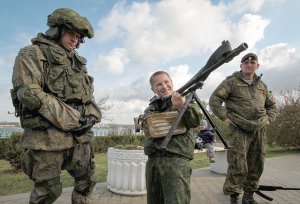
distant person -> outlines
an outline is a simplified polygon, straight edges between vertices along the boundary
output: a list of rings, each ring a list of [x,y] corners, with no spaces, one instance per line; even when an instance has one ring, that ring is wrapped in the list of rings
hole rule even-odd
[[[19,116],[24,131],[21,138],[21,145],[24,150],[23,168],[25,173],[35,183],[30,196],[30,204],[39,203],[48,204],[53,203],[62,194],[62,184],[60,180],[61,170],[66,170],[74,179],[74,188],[72,194],[72,204],[92,204],[92,193],[95,183],[92,179],[95,169],[93,150],[91,144],[93,137],[92,127],[96,123],[100,122],[101,116],[100,110],[94,99],[93,92],[93,78],[87,74],[86,59],[78,55],[75,50],[83,42],[85,37],[92,38],[94,34],[92,26],[88,20],[71,9],[65,8],[59,8],[49,15],[47,24],[50,28],[44,33],[39,33],[36,38],[32,39],[32,44],[21,49],[15,60],[12,79],[13,86],[12,95],[13,103]]]
[[[215,162],[214,155],[214,146],[216,142],[216,138],[209,127],[206,120],[202,120],[200,127],[200,130],[197,135],[196,140],[196,145],[198,149],[206,149],[207,156],[209,159],[210,163],[214,163]]]
[[[264,169],[264,161],[266,134],[266,126],[275,120],[276,116],[276,105],[275,100],[271,93],[268,89],[266,84],[261,80],[261,76],[257,76],[255,72],[259,68],[259,64],[257,55],[253,53],[249,53],[242,57],[240,66],[241,70],[234,73],[226,78],[216,89],[210,97],[209,104],[213,113],[228,125],[230,133],[229,142],[232,147],[228,151],[228,167],[226,179],[223,188],[225,194],[230,195],[232,204],[238,203],[239,194],[243,193],[242,204],[257,204],[253,197],[253,193],[257,190],[259,181]],[[221,105],[225,102],[225,106]]]
[[[165,137],[153,138],[147,133],[151,127],[145,127],[146,139],[144,147],[145,154],[148,155],[148,160],[146,164],[146,176],[147,198],[147,204],[189,204],[191,199],[190,180],[192,170],[190,161],[193,159],[194,151],[194,138],[191,129],[199,126],[201,121],[201,114],[198,106],[194,103],[190,103],[183,115],[181,121],[186,128],[186,132],[177,135],[173,135],[166,149],[166,150],[159,148]],[[164,110],[160,110],[162,107],[148,107],[146,114],[161,114],[161,120],[163,120],[162,113],[178,112],[182,109],[186,98],[173,90],[173,83],[168,73],[163,71],[156,71],[150,78],[150,83],[152,91],[159,97],[171,97],[172,104]]]

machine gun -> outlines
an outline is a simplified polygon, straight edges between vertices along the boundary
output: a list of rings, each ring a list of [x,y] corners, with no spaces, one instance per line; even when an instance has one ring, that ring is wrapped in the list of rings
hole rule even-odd
[[[161,144],[160,148],[165,149],[170,141],[174,132],[190,102],[193,98],[197,103],[213,128],[213,129],[217,134],[227,150],[229,147],[222,134],[215,124],[210,115],[202,104],[195,92],[197,89],[201,89],[205,81],[210,73],[225,63],[227,63],[242,52],[248,48],[248,44],[243,43],[238,47],[233,50],[232,49],[229,41],[223,41],[221,45],[215,51],[211,56],[203,68],[190,79],[187,83],[176,91],[183,96],[187,96],[185,103],[183,107],[179,112],[171,127],[166,136]],[[145,111],[145,113],[152,111],[157,111],[162,112],[172,105],[171,100],[171,96],[166,97],[162,97],[154,96],[150,101],[149,107]]]
[[[254,192],[256,193],[260,196],[266,199],[267,200],[271,201],[274,199],[270,197],[261,192],[262,191],[269,191],[284,190],[300,190],[300,188],[288,188],[280,186],[271,186],[259,185],[259,187],[257,191]]]

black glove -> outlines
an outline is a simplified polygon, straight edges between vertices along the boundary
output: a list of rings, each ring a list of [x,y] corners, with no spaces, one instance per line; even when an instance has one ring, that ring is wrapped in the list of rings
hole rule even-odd
[[[79,136],[83,135],[86,131],[90,130],[95,124],[97,120],[94,116],[82,116],[79,120],[79,124],[80,122],[81,126],[73,129],[71,131],[74,135]]]

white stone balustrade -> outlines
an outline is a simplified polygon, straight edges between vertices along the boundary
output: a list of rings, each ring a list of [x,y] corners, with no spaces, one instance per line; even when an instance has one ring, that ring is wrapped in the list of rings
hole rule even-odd
[[[107,185],[108,189],[113,192],[118,194],[125,195],[142,195],[147,193],[146,189],[145,172],[146,163],[148,158],[144,153],[144,150],[133,150],[117,149],[110,147],[108,150],[108,164]]]

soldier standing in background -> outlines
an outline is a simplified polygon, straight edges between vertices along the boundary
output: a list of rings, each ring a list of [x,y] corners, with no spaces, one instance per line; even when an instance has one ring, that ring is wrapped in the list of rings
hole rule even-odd
[[[93,160],[93,150],[91,144],[93,137],[92,126],[101,120],[101,112],[95,101],[93,94],[93,78],[87,74],[86,59],[78,55],[75,50],[84,41],[84,37],[92,38],[94,34],[90,22],[73,10],[61,7],[48,16],[48,23],[49,29],[44,33],[39,33],[36,38],[32,39],[32,45],[22,48],[18,54],[15,61],[12,78],[13,88],[11,92],[13,103],[16,109],[16,113],[20,118],[21,124],[24,130],[21,140],[21,145],[24,150],[23,170],[35,184],[30,196],[30,203],[52,203],[62,194],[62,185],[60,181],[61,170],[66,169],[74,179],[74,186],[72,197],[72,204],[87,203],[92,203],[92,193],[95,183],[91,178],[94,173],[95,167]]]
[[[238,196],[244,191],[242,202],[244,204],[257,204],[253,197],[254,190],[257,190],[259,180],[263,172],[264,165],[264,161],[266,133],[266,126],[275,120],[276,116],[276,105],[275,100],[265,83],[261,81],[261,76],[257,76],[255,73],[259,66],[257,55],[253,53],[247,53],[241,60],[240,67],[241,71],[236,72],[226,78],[215,90],[209,100],[209,104],[214,114],[229,125],[230,135],[229,142],[232,147],[228,152],[227,160],[228,162],[228,167],[226,179],[223,188],[224,193],[231,196],[231,203],[234,204],[238,203]],[[225,106],[221,106],[224,101]]]
[[[145,154],[148,155],[148,160],[146,164],[146,176],[147,198],[147,204],[167,204],[171,203],[176,204],[189,204],[191,199],[190,184],[190,179],[192,171],[190,162],[193,158],[194,146],[195,145],[192,130],[191,128],[195,128],[199,126],[201,121],[201,114],[197,104],[190,103],[181,120],[186,129],[184,133],[173,136],[165,150],[159,148],[165,137],[155,138],[151,138],[147,133],[151,127],[147,126],[145,131],[146,139],[144,147]],[[159,97],[171,97],[172,105],[165,110],[155,110],[152,106],[147,108],[146,114],[157,113],[167,113],[173,111],[180,111],[183,107],[185,100],[179,93],[173,91],[173,83],[168,73],[163,71],[157,71],[150,77],[150,83],[152,91]]]

